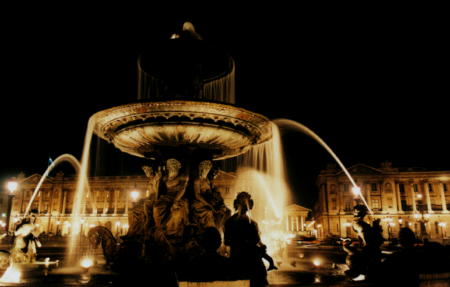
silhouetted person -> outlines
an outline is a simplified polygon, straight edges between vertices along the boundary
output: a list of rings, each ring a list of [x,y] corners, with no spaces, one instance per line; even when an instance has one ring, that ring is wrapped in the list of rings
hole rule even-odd
[[[399,241],[404,250],[397,252],[386,258],[386,260],[381,264],[380,275],[382,276],[378,276],[378,280],[386,280],[379,283],[388,286],[420,286],[419,277],[419,273],[423,272],[423,265],[426,264],[424,256],[422,256],[417,248],[414,248],[415,240],[415,233],[410,229],[406,227],[400,230],[399,237]]]
[[[205,249],[205,253],[193,259],[191,263],[190,262],[189,274],[186,274],[190,281],[198,282],[217,281],[223,281],[232,280],[233,272],[232,272],[230,263],[228,258],[224,257],[217,253],[217,249],[221,246],[222,240],[219,231],[214,227],[207,227],[203,233],[201,239],[199,240],[200,246]]]

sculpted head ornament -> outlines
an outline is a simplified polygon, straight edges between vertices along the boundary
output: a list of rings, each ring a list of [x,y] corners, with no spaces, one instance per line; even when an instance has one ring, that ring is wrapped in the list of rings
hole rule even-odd
[[[206,169],[210,170],[212,167],[212,162],[210,160],[206,160],[201,162],[200,162],[199,166],[199,170],[201,171],[205,169]]]
[[[167,161],[166,165],[168,169],[169,168],[172,166],[174,166],[178,171],[181,167],[181,163],[177,160],[173,158],[168,160]]]

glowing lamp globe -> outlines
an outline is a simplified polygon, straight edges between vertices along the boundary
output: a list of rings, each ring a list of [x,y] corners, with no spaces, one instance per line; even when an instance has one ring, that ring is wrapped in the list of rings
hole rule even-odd
[[[353,187],[352,190],[355,195],[359,195],[360,193],[360,188],[358,187]]]
[[[8,189],[9,189],[11,194],[16,190],[17,186],[17,182],[13,181],[9,181],[11,182],[8,182]]]
[[[417,196],[420,201],[422,198],[422,194],[420,192]]]
[[[139,194],[139,192],[135,190],[136,191],[132,191],[131,194],[133,201],[137,201],[136,200]]]
[[[413,215],[415,216],[414,217],[417,219],[419,216],[417,213]]]

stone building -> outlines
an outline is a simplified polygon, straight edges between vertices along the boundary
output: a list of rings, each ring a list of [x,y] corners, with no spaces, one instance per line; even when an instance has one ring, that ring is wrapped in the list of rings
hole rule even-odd
[[[283,209],[283,220],[286,227],[286,231],[306,231],[309,224],[310,223],[306,221],[307,216],[308,218],[308,214],[312,210],[307,208],[294,204]]]
[[[29,209],[35,209],[39,210],[38,225],[38,231],[55,234],[59,231],[62,235],[77,233],[82,229],[84,234],[89,230],[89,226],[96,225],[105,226],[115,234],[127,234],[128,213],[133,207],[131,192],[136,189],[139,193],[138,200],[148,195],[147,189],[149,178],[144,175],[126,176],[106,176],[92,177],[88,179],[90,190],[83,199],[82,208],[83,229],[80,228],[80,223],[74,222],[73,208],[78,177],[74,176],[66,176],[61,171],[53,178],[45,178]],[[42,177],[41,175],[36,174],[26,177],[22,172],[17,178],[18,186],[12,204],[10,230],[13,230],[15,218],[22,218],[32,197],[33,193]],[[227,206],[231,209],[234,196],[234,175],[220,171],[213,183],[221,193]],[[0,198],[7,202],[6,190]],[[7,203],[4,209],[6,213]]]
[[[381,167],[375,168],[360,163],[347,169],[361,190],[362,194],[373,212],[375,218],[381,220],[383,231],[383,235],[386,239],[390,238],[397,238],[399,228],[408,226],[416,233],[417,237],[428,237],[433,239],[446,237],[450,236],[450,169],[404,168],[393,168],[389,162],[384,162]],[[319,192],[319,198],[314,207],[315,226],[321,236],[356,237],[350,225],[353,217],[352,211],[356,203],[352,190],[352,184],[342,169],[338,169],[335,164],[329,164],[326,170],[322,170],[316,182]],[[429,215],[424,217],[428,222],[421,226],[418,220],[422,218],[421,212]],[[369,212],[366,221],[373,220]],[[388,222],[392,223],[388,229]]]

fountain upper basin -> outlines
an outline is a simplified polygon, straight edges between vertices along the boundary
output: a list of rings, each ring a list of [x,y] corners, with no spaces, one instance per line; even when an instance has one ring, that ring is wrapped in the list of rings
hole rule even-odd
[[[236,156],[246,151],[253,145],[262,143],[272,138],[271,121],[264,116],[230,105],[220,103],[196,101],[177,101],[151,102],[142,102],[123,105],[98,112],[94,129],[94,133],[101,138],[111,142],[122,151],[136,156],[143,157],[148,153],[159,152],[165,147],[184,147],[190,150],[205,150],[215,159],[223,159]]]

